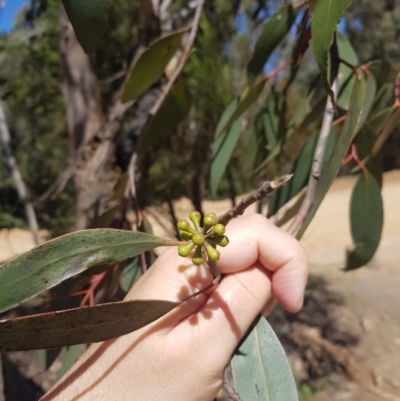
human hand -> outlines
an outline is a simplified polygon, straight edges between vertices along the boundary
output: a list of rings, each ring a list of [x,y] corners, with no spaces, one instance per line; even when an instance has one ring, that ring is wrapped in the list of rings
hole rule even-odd
[[[203,293],[183,303],[170,313],[152,324],[123,337],[92,345],[68,373],[42,400],[84,401],[91,400],[161,400],[166,401],[213,400],[221,387],[223,371],[238,343],[256,317],[274,297],[287,311],[296,312],[301,308],[307,276],[307,258],[299,243],[291,236],[277,228],[260,214],[236,219],[229,223],[226,233],[231,243],[220,250],[221,256],[217,265],[224,277],[214,291]],[[194,266],[189,258],[180,258],[175,248],[164,253],[129,292],[126,299],[157,299],[178,301],[204,287],[214,279],[206,266]]]

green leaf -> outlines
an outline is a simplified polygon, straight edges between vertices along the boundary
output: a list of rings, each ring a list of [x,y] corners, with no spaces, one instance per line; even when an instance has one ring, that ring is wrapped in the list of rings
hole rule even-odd
[[[82,307],[0,321],[0,352],[4,352],[35,349],[40,348],[51,348],[104,341],[130,333],[151,323],[169,312],[181,303],[158,300],[134,300],[123,302],[107,303],[89,307]]]
[[[251,135],[248,147],[244,168],[245,170],[252,169],[261,163],[261,161],[265,159],[267,152],[267,146],[263,121],[262,117],[262,113],[259,113],[255,120],[254,129]]]
[[[268,162],[280,154],[286,141],[294,131],[293,129],[287,129],[285,120],[286,112],[286,103],[282,93],[275,91],[273,87],[271,87],[271,91],[268,95],[266,101],[266,105],[262,113],[262,117],[264,129],[264,133],[266,140],[265,145],[269,151],[268,157],[257,167],[257,171],[264,167]]]
[[[333,41],[333,35],[337,28],[338,24],[352,2],[351,0],[318,0],[314,2],[312,14],[311,31],[312,29],[312,45],[314,56],[316,61],[326,90],[329,95],[332,96],[332,91],[328,79],[328,54]]]
[[[317,184],[313,202],[296,236],[299,240],[310,223],[321,203],[338,172],[343,158],[358,128],[358,124],[361,112],[364,104],[366,92],[366,84],[361,75],[357,75],[355,82],[347,116],[342,128],[337,136],[332,141],[334,145],[329,145],[329,140],[326,152],[330,156],[325,156],[322,164],[320,177]],[[332,130],[331,135],[337,131]]]
[[[236,107],[232,107],[233,102],[229,105],[226,111],[231,110],[231,113],[225,115],[225,111],[224,113],[219,124],[218,124],[215,136],[217,138],[231,126],[257,99],[262,92],[266,83],[266,79],[262,79],[250,87],[246,87],[242,94],[241,99],[236,103]],[[223,119],[224,124],[220,123]]]
[[[50,241],[0,266],[0,312],[7,310],[36,295],[89,268],[115,261],[122,261],[159,246],[174,245],[178,242],[164,239],[143,233],[109,229],[82,230]]]
[[[306,144],[303,148],[300,155],[296,160],[291,171],[293,175],[292,179],[283,187],[276,191],[276,195],[272,204],[269,205],[267,218],[276,214],[278,210],[301,191],[307,184],[309,177],[313,160],[316,145],[318,140],[318,136],[314,135]]]
[[[326,104],[326,96],[325,96],[320,99],[310,111],[303,119],[294,129],[293,135],[297,135],[306,131],[306,130],[310,125],[316,121],[320,120],[325,108]]]
[[[122,207],[118,204],[108,209],[101,215],[95,219],[93,221],[90,225],[89,229],[104,228],[108,228],[113,220],[116,214],[121,208]]]
[[[128,263],[124,268],[122,278],[120,282],[120,285],[126,294],[133,286],[142,275],[142,270],[140,264],[140,257],[136,257],[131,260]]]
[[[140,136],[140,149],[143,153],[144,150],[158,141],[169,131],[173,129],[186,118],[189,113],[192,103],[192,97],[188,87],[183,81],[179,81],[173,86],[156,114],[148,120]]]
[[[388,61],[382,60],[374,60],[367,63],[368,70],[373,74],[376,80],[380,84],[386,83],[391,84],[395,82],[398,72],[399,74],[399,69],[392,63]]]
[[[371,157],[375,156],[380,150],[386,141],[389,136],[400,122],[400,107],[395,104],[394,105],[384,110],[376,115],[369,121],[369,125],[373,128],[376,134],[377,138],[376,142],[373,147],[371,151]]]
[[[361,173],[352,193],[350,208],[351,233],[355,247],[347,256],[347,262],[345,270],[352,270],[361,267],[370,261],[378,248],[381,236],[383,225],[383,205],[380,188],[378,184],[372,176],[367,172]]]
[[[267,97],[265,110],[263,114],[263,121],[266,138],[269,149],[271,150],[275,148],[278,141],[282,141],[286,134],[285,115],[285,109],[286,105],[282,94],[278,92],[272,87]]]
[[[213,150],[210,171],[210,187],[213,195],[215,195],[221,180],[223,176],[232,154],[236,146],[240,136],[242,125],[242,119],[240,116],[227,131],[216,139],[213,145]]]
[[[48,370],[59,355],[62,349],[63,348],[55,348],[51,349],[42,349],[37,351],[38,354],[38,358],[45,370]]]
[[[393,93],[393,89],[394,85],[393,84],[383,83],[379,88],[376,93],[374,101],[372,108],[371,114],[372,118],[374,116],[381,111],[388,105],[389,101],[392,97]],[[369,119],[371,118],[370,116]]]
[[[65,355],[63,359],[61,368],[57,371],[57,380],[58,380],[71,368],[78,358],[81,350],[81,345],[73,345],[69,347],[68,348]]]
[[[354,142],[356,147],[359,158],[366,161],[366,165],[367,169],[376,181],[381,188],[382,185],[382,177],[383,169],[381,157],[381,153],[376,156],[371,158],[370,159],[369,155],[376,141],[376,136],[373,130],[366,123],[363,127],[358,134]],[[359,167],[357,170],[359,171]]]
[[[129,174],[126,172],[121,175],[118,180],[113,189],[113,193],[111,197],[110,196],[110,201],[116,201],[120,202],[123,199],[127,185],[129,178]]]
[[[376,90],[376,84],[374,76],[370,73],[366,73],[365,76],[366,87],[365,94],[365,99],[362,108],[357,127],[358,132],[363,126],[368,117],[372,107],[374,101]]]
[[[124,102],[135,100],[139,98],[147,89],[159,79],[169,62],[181,45],[183,35],[185,31],[179,31],[164,37],[152,43],[148,49],[142,54],[132,69],[124,89],[122,100]]]
[[[251,331],[246,337],[233,357],[231,363],[234,385],[237,392],[244,401],[298,401],[296,386],[291,369],[284,350],[272,328],[264,317],[261,317]]]
[[[247,67],[248,73],[255,76],[262,72],[264,66],[273,52],[281,42],[289,31],[295,20],[298,12],[290,5],[282,8],[277,12],[267,21],[259,38],[256,43],[252,59],[250,61]]]
[[[64,7],[74,29],[77,39],[86,53],[94,53],[100,43],[105,30],[106,29],[108,8],[109,0],[62,0]]]
[[[354,82],[355,78],[353,70],[346,65],[342,63],[340,63],[338,75],[338,91],[337,102],[338,106],[345,110],[348,110],[350,100],[352,92],[354,86]],[[354,66],[357,67],[359,63],[357,56],[352,46],[343,33],[337,31],[337,45],[340,59],[341,59]]]

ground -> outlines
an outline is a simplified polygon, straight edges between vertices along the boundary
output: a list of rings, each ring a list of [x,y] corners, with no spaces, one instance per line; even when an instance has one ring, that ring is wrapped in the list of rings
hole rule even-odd
[[[349,177],[337,179],[330,190],[316,216],[301,241],[309,256],[310,262],[310,281],[307,289],[304,310],[296,315],[286,314],[278,308],[272,314],[271,321],[285,345],[297,379],[302,383],[301,392],[304,400],[326,401],[353,400],[375,401],[386,400],[400,401],[400,187],[400,171],[393,171],[384,175],[383,193],[385,220],[381,243],[376,255],[366,267],[346,273],[342,271],[345,261],[346,250],[352,247],[349,222],[349,202],[355,178]],[[11,249],[18,245],[20,250],[30,246],[30,234],[4,231],[0,233],[0,261],[7,259]],[[156,234],[163,236],[174,236],[174,230],[168,218],[167,208],[150,208],[148,215]],[[231,207],[229,201],[205,201],[203,210],[221,214]],[[178,218],[186,217],[193,206],[188,199],[183,199],[173,204]],[[25,235],[25,242],[20,239]],[[254,209],[245,212],[253,213]]]

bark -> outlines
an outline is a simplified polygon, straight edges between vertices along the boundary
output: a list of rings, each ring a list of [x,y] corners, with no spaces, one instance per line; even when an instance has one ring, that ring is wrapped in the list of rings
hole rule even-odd
[[[62,5],[61,4],[59,21],[60,27],[60,46],[62,58],[62,88],[66,113],[67,125],[71,141],[72,163],[76,195],[76,221],[75,226],[77,230],[87,228],[94,219],[103,212],[110,196],[114,184],[118,178],[119,172],[115,165],[115,153],[117,138],[121,125],[121,120],[126,111],[131,105],[130,103],[122,104],[118,99],[111,105],[106,116],[103,115],[97,78],[94,70],[93,59],[85,53],[78,42],[70,22]]]
[[[39,245],[38,229],[38,225],[35,212],[32,204],[29,200],[27,190],[14,157],[11,150],[9,130],[5,120],[5,116],[2,104],[0,103],[0,140],[5,154],[6,160],[11,172],[12,178],[21,202],[23,203],[29,228],[32,233],[35,245]]]

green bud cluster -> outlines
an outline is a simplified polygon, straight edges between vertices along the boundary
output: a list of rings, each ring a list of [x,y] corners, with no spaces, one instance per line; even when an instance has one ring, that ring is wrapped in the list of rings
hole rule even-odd
[[[200,265],[204,259],[204,255],[207,255],[210,260],[215,261],[219,259],[220,254],[216,247],[219,246],[223,247],[227,246],[229,242],[228,238],[224,235],[225,231],[225,227],[222,223],[217,223],[217,217],[215,213],[208,213],[203,220],[203,226],[201,223],[201,215],[197,210],[190,213],[189,217],[194,227],[191,226],[187,220],[182,220],[178,221],[177,226],[180,232],[181,239],[186,242],[178,247],[179,256],[186,257],[194,250],[192,260],[195,265]]]

